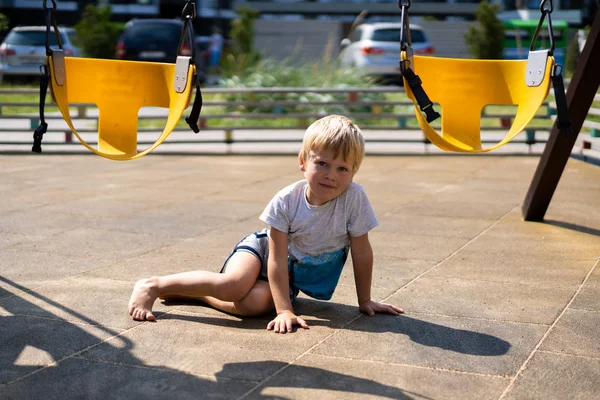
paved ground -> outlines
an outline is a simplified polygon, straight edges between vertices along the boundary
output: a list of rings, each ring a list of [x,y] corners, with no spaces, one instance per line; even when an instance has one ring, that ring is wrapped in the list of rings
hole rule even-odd
[[[600,323],[600,168],[571,159],[543,223],[522,222],[520,207],[539,158],[534,156],[506,157],[424,156],[368,157],[356,180],[366,187],[382,225],[370,234],[376,256],[373,296],[403,307],[406,315],[366,317],[357,312],[351,267],[346,268],[335,296],[329,303],[300,298],[296,311],[306,318],[312,329],[279,336],[264,329],[270,317],[239,319],[197,304],[156,304],[158,323],[133,322],[125,311],[132,286],[138,278],[199,268],[217,270],[237,240],[261,226],[258,216],[269,199],[280,187],[302,177],[293,157],[193,156],[150,155],[134,162],[119,163],[92,156],[68,155],[0,155],[0,399],[128,398],[224,399],[255,398],[285,399],[370,398],[417,399],[597,399],[600,392],[600,347],[597,340]]]

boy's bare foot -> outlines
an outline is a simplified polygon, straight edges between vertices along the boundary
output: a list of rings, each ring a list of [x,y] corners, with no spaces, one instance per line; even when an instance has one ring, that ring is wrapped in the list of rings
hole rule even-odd
[[[157,321],[152,311],[152,306],[157,297],[156,278],[139,280],[135,285],[129,303],[129,313],[133,318],[135,320],[142,321],[146,320],[151,321]]]

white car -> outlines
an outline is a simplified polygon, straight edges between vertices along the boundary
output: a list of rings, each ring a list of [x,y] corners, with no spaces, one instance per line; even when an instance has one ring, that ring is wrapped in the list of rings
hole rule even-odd
[[[46,37],[46,26],[19,26],[12,29],[0,46],[0,70],[3,70],[5,77],[12,76],[40,76],[40,65],[44,64],[46,59],[45,43]],[[75,33],[74,29],[69,27],[59,27],[64,51],[66,56],[74,57],[82,55],[80,49],[73,45],[73,40]],[[54,48],[58,47],[56,36],[53,29],[48,39],[50,47]]]
[[[399,60],[400,56],[400,23],[366,23],[360,25],[351,33],[350,37],[342,39],[339,57],[341,65],[363,69],[366,74],[389,79],[400,80]],[[421,26],[410,24],[410,32],[412,47],[415,55],[434,55],[434,49]]]

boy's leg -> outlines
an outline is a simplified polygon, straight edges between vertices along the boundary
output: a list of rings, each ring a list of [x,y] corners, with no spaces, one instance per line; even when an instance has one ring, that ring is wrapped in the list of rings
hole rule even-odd
[[[259,316],[268,313],[274,309],[274,304],[268,282],[261,280],[257,280],[255,284],[245,297],[238,301],[224,301],[210,296],[206,296],[200,299],[215,308],[231,314],[243,316]]]
[[[154,302],[158,297],[185,297],[199,299],[208,296],[224,301],[239,301],[246,297],[255,284],[261,268],[260,262],[253,254],[238,251],[229,259],[225,273],[219,273],[204,271],[193,271],[159,277],[155,277],[138,281],[135,286],[129,302],[129,314],[136,320],[156,320],[151,310]]]

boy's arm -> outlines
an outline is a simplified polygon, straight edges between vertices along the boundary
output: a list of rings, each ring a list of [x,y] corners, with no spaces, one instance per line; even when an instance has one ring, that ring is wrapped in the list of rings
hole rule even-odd
[[[268,273],[269,283],[277,314],[277,317],[267,325],[268,331],[272,329],[278,333],[292,332],[293,325],[299,325],[304,328],[309,328],[304,320],[295,315],[289,296],[288,250],[288,234],[271,227],[269,244]]]
[[[393,305],[371,301],[371,289],[373,261],[373,253],[367,233],[361,236],[350,238],[351,254],[352,256],[355,281],[359,306],[360,311],[372,316],[376,313],[389,313],[395,315],[403,313],[403,310]]]

